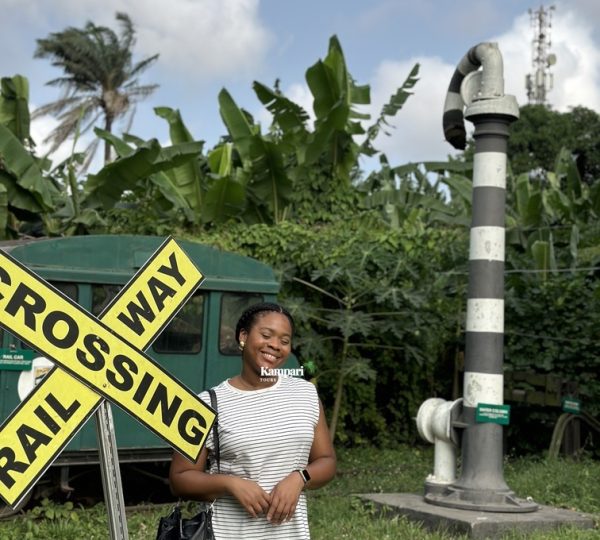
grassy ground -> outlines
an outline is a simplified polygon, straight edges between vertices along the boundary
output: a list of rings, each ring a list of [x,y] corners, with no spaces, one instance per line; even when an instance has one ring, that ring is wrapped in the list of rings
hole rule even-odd
[[[441,533],[428,533],[416,523],[400,518],[382,517],[372,509],[362,504],[351,494],[379,492],[422,492],[423,480],[430,471],[433,459],[430,449],[404,447],[397,450],[382,450],[364,449],[339,452],[338,476],[331,484],[320,490],[309,493],[309,515],[313,540],[359,539],[364,540],[406,539],[415,540],[448,540],[454,537]],[[539,503],[595,514],[600,526],[600,462],[588,460],[578,462],[567,460],[552,462],[533,458],[506,461],[505,477],[509,486],[521,497],[530,496]],[[64,505],[49,503],[32,510],[15,520],[0,522],[0,540],[58,539],[63,540],[92,540],[109,538],[106,514],[103,505],[83,510]],[[128,512],[128,527],[131,540],[145,540],[154,538],[158,518],[170,509],[163,505],[150,510]],[[517,533],[507,536],[505,540],[585,540],[600,539],[600,528],[593,530],[562,530],[554,532],[525,535]]]
[[[428,532],[415,523],[402,518],[384,518],[352,497],[350,493],[396,492],[411,493],[422,493],[423,483],[432,466],[432,452],[417,447],[386,451],[355,450],[341,453],[338,478],[327,487],[312,494],[309,503],[309,511],[312,535],[314,540],[361,538],[367,540],[378,540],[402,538],[414,540],[431,540],[457,538],[445,534]],[[568,460],[562,460],[552,463],[539,459],[530,458],[508,461],[505,465],[505,477],[509,486],[522,498],[530,496],[539,503],[591,513],[597,516],[597,522],[600,526],[600,463],[591,461],[576,462]],[[589,531],[571,530],[525,535],[514,534],[506,536],[507,540],[527,539],[534,540],[583,540],[600,539],[600,529]]]

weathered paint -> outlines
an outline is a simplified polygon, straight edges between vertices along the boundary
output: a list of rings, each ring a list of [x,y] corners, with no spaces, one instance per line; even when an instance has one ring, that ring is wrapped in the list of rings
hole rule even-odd
[[[482,226],[471,228],[469,257],[470,260],[489,260],[504,261],[505,257],[505,229],[501,227]]]
[[[492,299],[474,298],[467,301],[467,315],[466,328],[467,332],[487,332],[504,333],[504,299]]]
[[[494,187],[506,189],[506,154],[502,152],[481,152],[474,155],[473,188],[484,187]]]
[[[463,403],[465,407],[476,407],[479,403],[498,404],[503,404],[503,374],[495,374],[472,372],[465,372],[464,377]]]

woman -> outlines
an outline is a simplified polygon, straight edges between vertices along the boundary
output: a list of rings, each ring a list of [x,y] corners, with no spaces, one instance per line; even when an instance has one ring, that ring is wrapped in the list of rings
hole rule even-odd
[[[243,313],[237,325],[235,334],[242,353],[242,373],[215,387],[218,405],[218,425],[220,449],[220,474],[216,474],[216,462],[212,458],[210,473],[204,472],[207,458],[213,450],[212,430],[197,462],[193,464],[175,451],[171,466],[170,479],[172,492],[182,498],[208,501],[216,500],[213,509],[213,525],[216,539],[274,539],[297,540],[310,538],[304,489],[313,489],[323,486],[334,477],[336,469],[336,460],[322,408],[314,385],[302,379],[278,375],[276,370],[282,367],[290,353],[294,326],[292,316],[278,304],[263,303],[252,306]],[[206,402],[211,402],[206,391],[199,396]]]

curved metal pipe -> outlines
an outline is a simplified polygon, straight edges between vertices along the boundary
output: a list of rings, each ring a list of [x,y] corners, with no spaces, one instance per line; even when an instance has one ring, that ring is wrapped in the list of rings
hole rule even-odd
[[[533,512],[539,507],[532,501],[517,499],[504,480],[503,467],[502,423],[478,418],[479,407],[483,404],[503,410],[504,275],[505,243],[506,155],[510,123],[518,118],[519,111],[515,96],[504,95],[503,64],[500,52],[496,43],[482,43],[470,49],[459,63],[449,87],[444,114],[444,130],[447,140],[456,148],[464,148],[466,140],[464,118],[474,123],[473,189],[469,255],[469,279],[468,283],[463,396],[460,425],[454,421],[454,427],[461,427],[461,471],[459,479],[446,487],[442,493],[426,492],[424,498],[426,502],[446,507],[489,512]]]
[[[482,67],[482,75],[480,89],[475,99],[478,100],[498,98],[504,95],[503,62],[497,43],[485,42],[471,48],[460,61],[453,75],[448,89],[444,106],[443,121],[443,127],[446,140],[456,149],[464,149],[466,145],[466,134],[463,111],[465,104],[460,94],[461,84],[466,76]]]

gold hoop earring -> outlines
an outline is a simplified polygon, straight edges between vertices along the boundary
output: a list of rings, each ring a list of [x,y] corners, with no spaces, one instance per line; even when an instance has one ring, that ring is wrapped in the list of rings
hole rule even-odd
[[[245,341],[241,340],[239,343],[239,350],[242,351],[244,350],[245,345]]]

